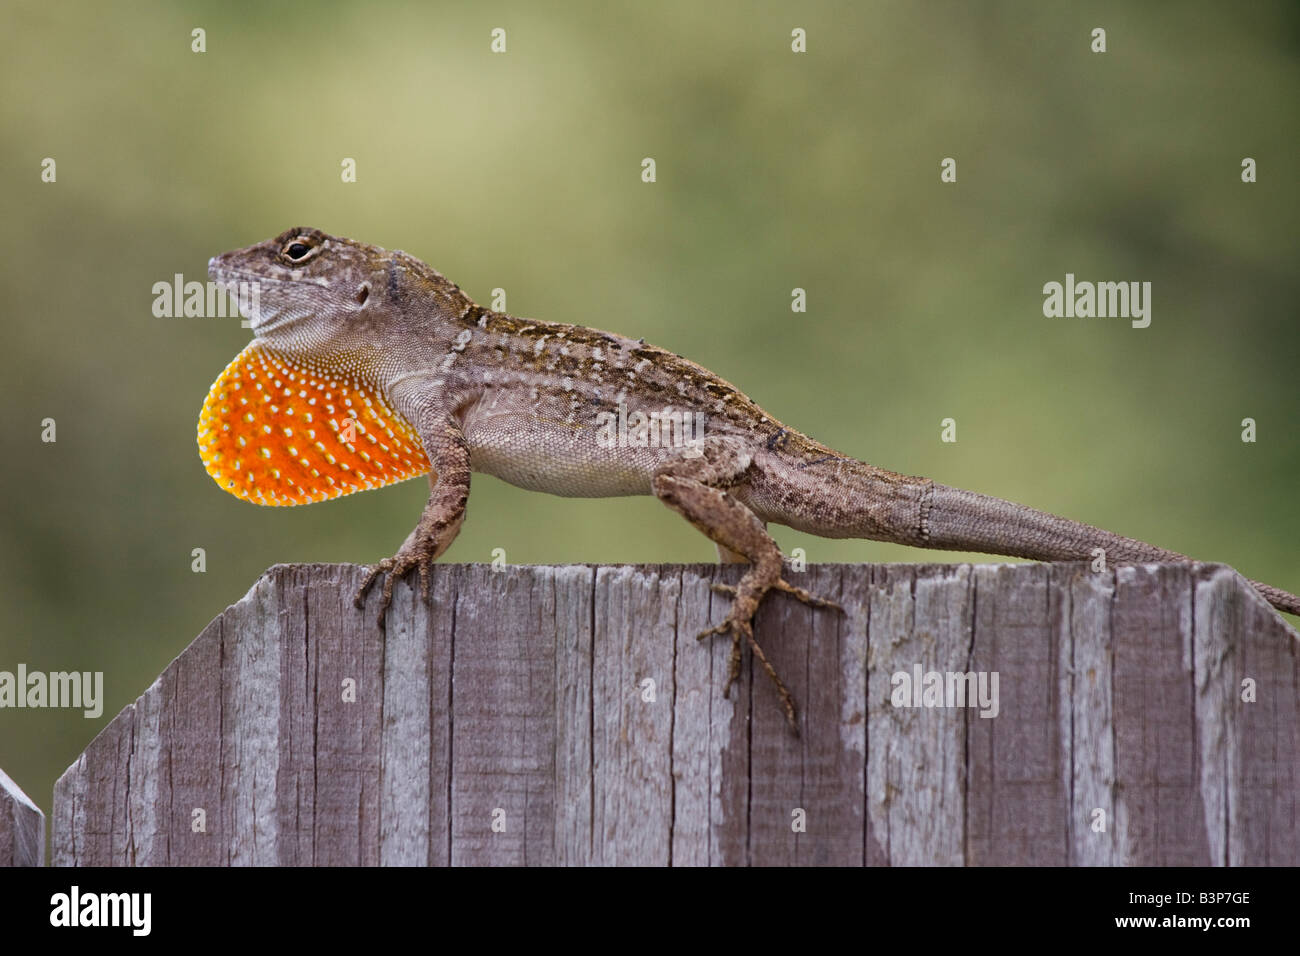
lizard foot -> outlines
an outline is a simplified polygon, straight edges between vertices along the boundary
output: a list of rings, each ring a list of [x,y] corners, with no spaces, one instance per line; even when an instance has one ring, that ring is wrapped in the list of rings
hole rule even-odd
[[[382,630],[385,624],[385,615],[391,603],[395,581],[418,567],[422,600],[427,602],[429,598],[430,580],[430,570],[436,558],[436,549],[431,542],[419,543],[407,543],[392,557],[383,560],[373,567],[354,597],[354,606],[359,609],[363,608],[366,594],[381,575],[385,576],[381,594],[378,623]]]
[[[730,632],[732,640],[728,679],[724,689],[724,697],[729,697],[730,689],[739,677],[742,640],[747,641],[755,658],[759,661],[770,678],[774,683],[789,722],[796,735],[799,731],[794,700],[753,635],[751,621],[739,615],[734,610],[722,623],[697,634],[697,641]]]
[[[842,606],[832,601],[816,597],[806,590],[793,585],[782,578],[778,580],[772,585],[772,589],[781,591],[790,595],[803,603],[812,607],[831,609],[844,613]],[[719,583],[711,584],[712,591],[735,598],[737,591],[735,586]]]
[[[795,701],[753,635],[752,616],[765,592],[747,594],[734,586],[714,582],[711,586],[713,591],[729,596],[735,602],[729,615],[722,623],[699,634],[696,638],[700,640],[730,632],[732,641],[728,679],[723,695],[728,698],[731,687],[738,678],[740,670],[742,642],[748,642],[754,656],[774,683],[788,720],[796,735],[799,734]],[[843,613],[843,608],[835,602],[819,598],[781,578],[777,578],[770,586],[771,590],[781,591],[812,607],[832,609]]]

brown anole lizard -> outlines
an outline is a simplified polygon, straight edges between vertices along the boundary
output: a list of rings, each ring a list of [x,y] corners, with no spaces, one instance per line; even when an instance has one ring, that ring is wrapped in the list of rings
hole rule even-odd
[[[523,488],[574,497],[654,495],[716,543],[721,560],[749,562],[724,621],[699,636],[731,635],[728,692],[738,676],[744,642],[774,682],[790,722],[797,727],[794,701],[754,638],[751,621],[764,595],[777,589],[813,606],[837,607],[784,580],[782,553],[765,528],[769,521],[824,537],[874,539],[925,548],[982,552],[1048,561],[1090,559],[1099,547],[1110,564],[1192,560],[1181,554],[1004,500],[889,471],[840,454],[771,417],[734,386],[685,358],[635,339],[579,326],[522,319],[481,307],[436,270],[408,255],[301,227],[209,261],[209,275],[217,283],[257,283],[257,314],[250,316],[255,337],[212,385],[198,424],[198,445],[207,471],[227,492],[262,505],[313,503],[429,473],[430,495],[418,523],[396,554],[373,568],[354,600],[359,609],[370,586],[382,576],[381,627],[397,578],[415,570],[427,601],[430,566],[452,543],[464,519],[472,471],[487,473]],[[1300,597],[1267,585],[1250,582],[1274,607],[1300,614]]]

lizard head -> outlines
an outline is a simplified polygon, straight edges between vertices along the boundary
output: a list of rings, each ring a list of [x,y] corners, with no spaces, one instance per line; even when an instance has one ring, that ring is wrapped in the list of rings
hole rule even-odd
[[[390,335],[409,334],[411,322],[403,320],[413,302],[423,312],[440,301],[450,310],[464,294],[430,267],[406,254],[331,235],[314,228],[296,226],[269,240],[210,259],[209,278],[232,289],[240,283],[250,283],[256,295],[240,297],[241,306],[258,340],[285,352],[364,353],[380,348]],[[243,308],[250,300],[256,307]]]
[[[318,348],[331,345],[370,326],[377,311],[375,297],[387,291],[383,273],[384,251],[308,227],[293,227],[273,239],[217,256],[209,261],[209,278],[231,288],[248,282],[256,295],[239,297],[256,337],[273,346]]]

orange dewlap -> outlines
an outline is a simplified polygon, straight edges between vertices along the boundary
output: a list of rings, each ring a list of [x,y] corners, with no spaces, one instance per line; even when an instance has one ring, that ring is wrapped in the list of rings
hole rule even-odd
[[[211,387],[199,419],[197,435],[200,455],[207,471],[223,489],[255,504],[281,506],[313,503],[406,480],[432,470],[416,431],[371,386],[333,374],[321,373],[282,357],[253,342],[236,357]]]

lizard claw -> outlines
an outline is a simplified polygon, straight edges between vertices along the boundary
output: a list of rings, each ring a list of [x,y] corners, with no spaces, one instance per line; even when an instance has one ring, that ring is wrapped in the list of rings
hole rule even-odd
[[[354,596],[354,607],[363,609],[366,594],[380,576],[384,576],[378,620],[379,627],[384,629],[386,613],[391,604],[394,587],[397,580],[418,567],[421,596],[427,603],[430,592],[430,575],[435,553],[432,547],[405,546],[394,556],[383,560],[370,569],[367,577]]]
[[[844,613],[843,607],[836,602],[814,596],[804,589],[792,585],[782,577],[772,586],[777,590],[787,593],[801,602],[811,607],[835,610]]]
[[[737,680],[740,672],[742,639],[748,643],[754,656],[761,664],[776,688],[788,721],[797,737],[799,733],[796,706],[792,695],[785,686],[753,635],[751,622],[733,614],[721,623],[698,634],[697,641],[730,632],[732,639],[728,679],[723,692],[724,698],[729,698],[730,689]]]
[[[728,679],[723,692],[724,698],[729,698],[730,689],[738,678],[741,664],[741,647],[742,637],[748,636],[752,641],[752,630],[748,622],[736,620],[729,617],[720,624],[700,632],[695,639],[699,641],[731,632],[732,640]]]

